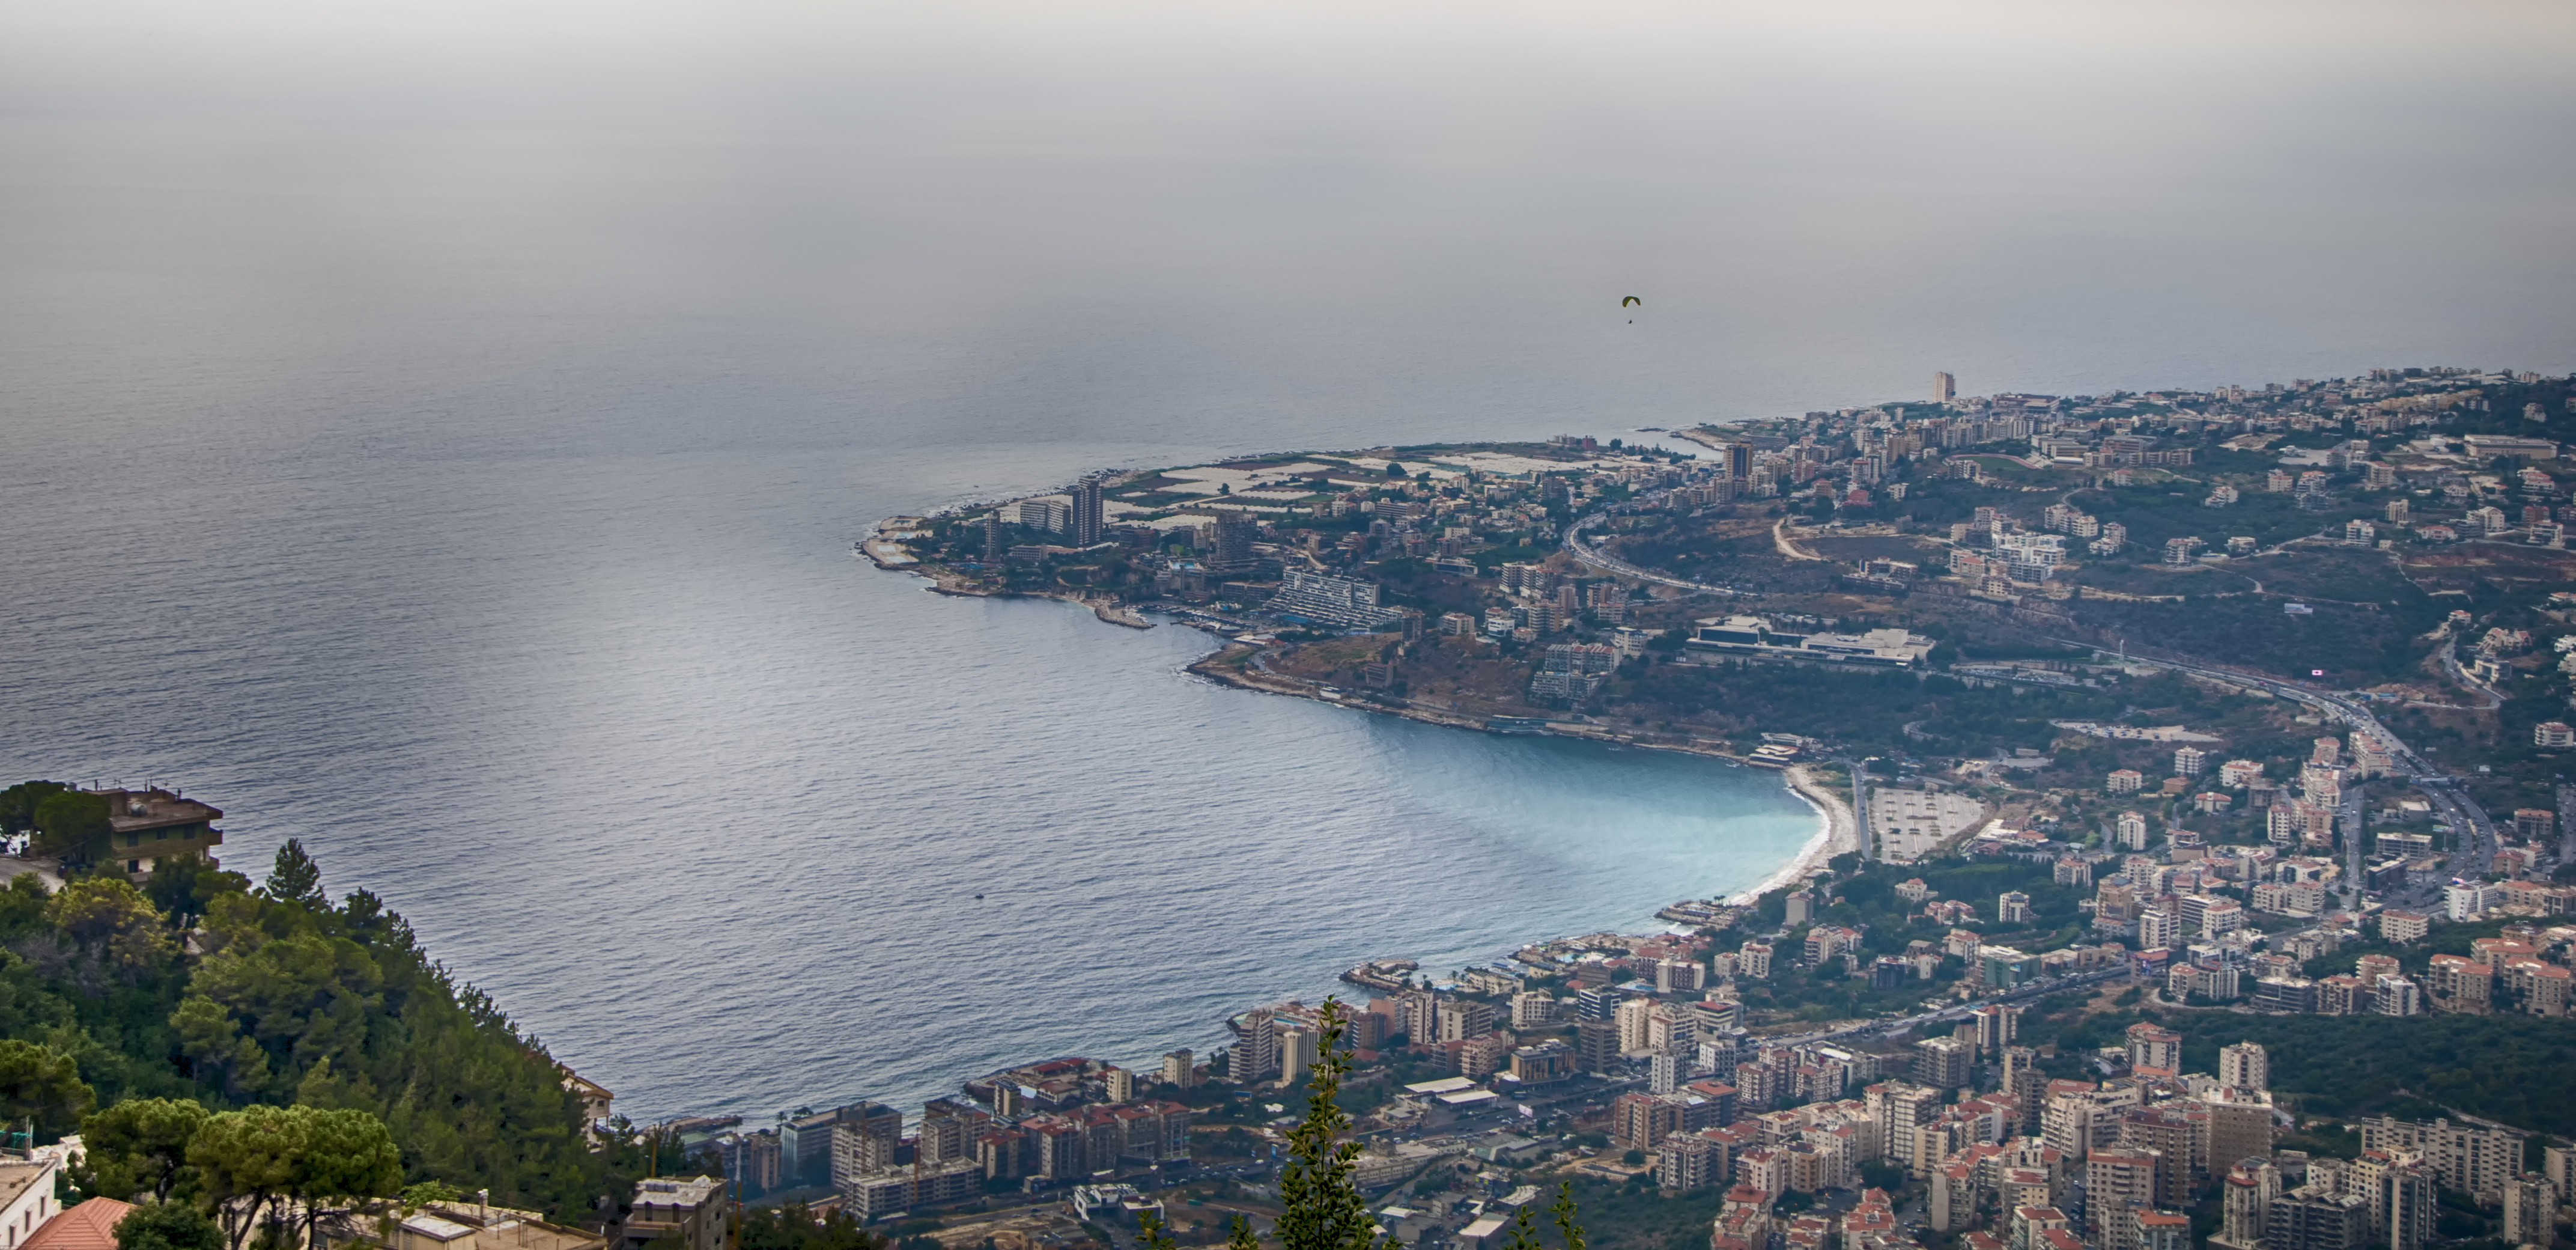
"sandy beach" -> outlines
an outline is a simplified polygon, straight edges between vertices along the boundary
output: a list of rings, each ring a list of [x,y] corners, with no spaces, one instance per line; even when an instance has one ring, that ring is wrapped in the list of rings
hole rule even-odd
[[[1834,856],[1861,850],[1858,819],[1840,789],[1820,783],[1808,765],[1795,765],[1785,770],[1785,776],[1793,792],[1818,810],[1825,826],[1801,849],[1800,853],[1770,877],[1727,900],[1734,905],[1750,905],[1762,893],[1786,885],[1827,864]]]

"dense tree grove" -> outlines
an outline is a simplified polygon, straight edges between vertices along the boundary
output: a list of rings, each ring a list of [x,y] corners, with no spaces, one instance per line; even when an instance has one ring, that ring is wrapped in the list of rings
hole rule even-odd
[[[2304,1112],[2325,1115],[2366,1114],[2415,1100],[2516,1126],[2561,1135],[2576,1134],[2576,1092],[2562,1076],[2576,1060],[2576,1038],[2564,1020],[2513,1014],[2483,1016],[2447,1014],[2402,1018],[2179,1012],[2164,1021],[2185,1035],[2185,1062],[2214,1071],[2218,1046],[2250,1039],[2267,1047],[2274,1090],[2290,1094]]]
[[[77,1181],[84,1192],[134,1199],[189,1199],[228,1214],[223,1233],[237,1247],[264,1206],[392,1195],[405,1181],[438,1180],[567,1219],[589,1216],[602,1195],[622,1196],[644,1161],[622,1143],[595,1150],[559,1066],[480,992],[459,982],[421,950],[407,922],[365,890],[331,904],[312,859],[290,842],[266,886],[185,859],[166,866],[141,888],[114,874],[78,875],[50,898],[30,873],[0,889],[0,1116],[33,1119],[40,1141],[81,1130],[93,1149]],[[62,791],[21,786],[0,794],[0,817],[42,821]],[[175,1224],[150,1235],[177,1246],[194,1233]]]

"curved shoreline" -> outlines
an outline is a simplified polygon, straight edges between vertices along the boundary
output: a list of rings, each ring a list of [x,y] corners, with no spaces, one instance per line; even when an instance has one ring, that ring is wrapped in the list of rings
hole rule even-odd
[[[1451,728],[1497,733],[1480,718],[1360,699],[1333,697],[1300,680],[1250,668],[1239,662],[1260,652],[1261,646],[1225,639],[1217,649],[1185,666],[1186,673],[1235,688],[1304,699]],[[1815,780],[1807,764],[1783,769],[1785,787],[1817,813],[1821,827],[1788,861],[1767,877],[1723,899],[1728,906],[1749,906],[1760,894],[1792,883],[1823,867],[1835,856],[1861,849],[1856,816],[1843,797]],[[995,597],[995,592],[970,585],[921,561],[905,548],[895,531],[921,523],[919,517],[896,517],[880,522],[870,539],[860,545],[860,552],[881,570],[904,573],[930,582],[933,592],[964,597]],[[1551,725],[1548,735],[1698,755],[1749,767],[1746,757],[1694,743],[1642,742],[1632,735],[1572,722]],[[1091,609],[1098,620],[1131,628],[1151,628],[1153,624],[1132,608],[1083,595],[1042,591],[1012,593],[1001,597],[1053,598]]]
[[[1730,906],[1750,906],[1759,895],[1799,880],[1826,865],[1836,856],[1859,851],[1862,845],[1856,814],[1840,793],[1816,780],[1809,765],[1799,763],[1781,771],[1787,789],[1816,813],[1821,826],[1787,862],[1768,876],[1723,900]],[[1323,697],[1304,682],[1265,673],[1256,674],[1231,661],[1258,653],[1258,646],[1233,642],[1187,666],[1186,672],[1235,688],[1302,698],[1436,725],[1496,733],[1476,719],[1411,707]],[[1694,745],[1641,742],[1630,736],[1604,731],[1596,733],[1555,733],[1551,735],[1711,757],[1744,767],[1748,761],[1734,754]]]
[[[1849,804],[1831,788],[1818,783],[1807,765],[1799,764],[1783,771],[1790,791],[1816,811],[1824,825],[1787,864],[1767,878],[1726,900],[1732,905],[1750,906],[1760,894],[1788,885],[1821,868],[1837,855],[1860,851],[1861,843],[1857,819]]]

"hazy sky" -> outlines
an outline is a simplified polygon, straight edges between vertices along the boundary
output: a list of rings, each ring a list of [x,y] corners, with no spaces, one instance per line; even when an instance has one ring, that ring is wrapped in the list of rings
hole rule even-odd
[[[131,257],[173,301],[298,310],[288,339],[353,333],[340,298],[366,288],[430,316],[468,273],[574,265],[584,282],[456,295],[459,325],[501,308],[628,315],[650,306],[721,320],[754,303],[927,359],[980,335],[1077,319],[1140,351],[1304,355],[1256,371],[1385,370],[1465,345],[1587,395],[1635,381],[1749,411],[1884,399],[1946,362],[1972,391],[2244,382],[2405,362],[2576,368],[2576,9],[2560,3],[1240,3],[352,3],[0,2],[0,148],[19,187],[0,261],[22,292],[0,315],[75,350],[111,341],[129,306],[82,327],[78,303],[99,293],[85,257]],[[1690,352],[1577,340],[1598,301],[1638,293]],[[1071,349],[1030,367],[1076,379],[1102,355]],[[221,294],[183,289],[203,266],[227,267]]]
[[[1568,143],[1772,154],[1771,144],[1841,144],[1895,176],[2020,169],[2027,176],[2185,176],[2266,156],[2316,164],[2397,157],[2484,162],[2543,141],[2567,115],[2566,57],[2576,22],[2562,4],[2238,3],[1403,3],[791,3],[333,2],[106,0],[53,4],[0,5],[0,80],[14,109],[128,109],[146,114],[268,108],[293,116],[415,107],[438,119],[607,120],[717,128],[856,125],[932,129],[999,142],[1065,140],[1102,121],[1153,118],[1171,133],[1254,143],[1345,142],[1387,151],[1530,148]],[[2384,111],[2382,143],[2327,152],[2298,142],[2333,113]],[[2549,164],[2547,145],[2517,155]]]

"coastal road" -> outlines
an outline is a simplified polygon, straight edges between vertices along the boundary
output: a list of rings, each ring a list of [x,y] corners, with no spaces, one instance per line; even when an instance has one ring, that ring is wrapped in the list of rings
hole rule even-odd
[[[1866,776],[1861,761],[1844,758],[1836,761],[1846,769],[1852,794],[1852,805],[1856,826],[1857,849],[1863,862],[1874,860],[1875,839],[1869,816],[1865,780]]]

